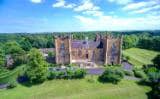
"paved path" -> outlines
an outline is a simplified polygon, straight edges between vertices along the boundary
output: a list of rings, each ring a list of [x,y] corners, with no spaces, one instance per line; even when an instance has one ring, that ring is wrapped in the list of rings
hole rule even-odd
[[[89,69],[85,69],[87,70],[87,74],[96,75],[100,75],[104,72],[104,68],[87,68]],[[131,71],[133,68],[133,66],[127,62],[122,62],[123,69],[126,70]]]
[[[131,80],[140,81],[142,79],[132,76],[125,76],[124,79]]]
[[[126,70],[130,71],[134,68],[133,67],[130,63],[126,62],[122,62],[123,69]]]
[[[89,69],[85,69],[87,70],[87,74],[96,75],[101,75],[104,71],[104,69],[102,68],[91,68]]]
[[[8,85],[9,84],[0,84],[0,89],[6,88]]]

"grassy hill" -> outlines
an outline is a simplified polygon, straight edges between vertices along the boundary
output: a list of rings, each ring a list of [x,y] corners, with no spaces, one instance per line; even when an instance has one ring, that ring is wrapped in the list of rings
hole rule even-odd
[[[0,92],[0,99],[147,99],[146,91],[147,92],[151,90],[150,87],[145,86],[141,86],[137,85],[134,81],[128,80],[123,80],[117,85],[109,84],[104,84],[100,83],[97,81],[93,82],[89,82],[88,80],[88,76],[87,78],[78,80],[57,80],[47,81],[42,84],[33,86],[31,87],[26,87],[22,85],[18,85],[16,88],[9,90],[5,89],[1,89]],[[96,79],[96,77],[93,78]]]
[[[134,66],[138,67],[142,67],[142,65],[148,64],[152,64],[152,61],[151,60],[158,54],[160,54],[160,52],[153,51],[144,49],[134,48],[129,48],[131,49],[124,50],[123,53],[125,56],[129,56],[130,57],[129,62],[133,64]]]

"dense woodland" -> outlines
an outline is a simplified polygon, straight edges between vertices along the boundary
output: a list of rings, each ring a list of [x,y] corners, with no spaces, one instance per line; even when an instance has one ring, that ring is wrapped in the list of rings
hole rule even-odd
[[[119,37],[123,35],[123,44],[122,46],[124,50],[127,49],[134,47],[151,50],[156,51],[160,51],[160,31],[137,31],[115,32],[116,31],[108,32],[107,31],[101,32],[95,31],[93,32],[87,32],[65,33],[9,33],[3,34],[2,32],[0,35],[0,73],[2,72],[11,71],[17,68],[18,67],[24,67],[23,71],[19,75],[19,77],[23,76],[24,77],[25,76],[29,78],[30,83],[38,83],[43,82],[46,78],[47,80],[47,70],[45,69],[48,65],[51,66],[54,64],[50,64],[45,61],[42,55],[38,49],[41,48],[54,48],[54,36],[57,35],[73,35],[73,38],[78,39],[83,39],[87,36],[90,40],[94,40],[97,33],[101,34],[102,35],[111,35],[117,37]],[[135,76],[138,75],[137,77],[141,77],[143,81],[143,83],[145,83],[151,86],[153,90],[152,90],[156,97],[160,94],[160,89],[157,89],[158,86],[160,86],[158,82],[160,81],[160,55],[158,55],[153,61],[154,64],[152,64],[151,68],[147,66],[144,68],[140,70],[134,70]],[[121,79],[123,78],[123,71],[119,71],[119,69],[116,69],[112,68],[107,71],[101,76],[100,76],[99,80],[103,81],[107,81],[111,78],[110,77],[105,75],[113,75],[112,73],[114,73],[115,77],[116,78],[112,78],[111,83],[113,80],[116,84]],[[69,70],[68,73],[67,77],[70,78],[79,78],[84,77],[84,71],[79,70],[74,72]],[[6,67],[6,57],[9,57],[9,55],[11,56],[14,62],[13,61],[13,66]],[[49,79],[52,79],[55,72],[50,74]],[[63,74],[60,73],[58,77],[62,78],[61,77]],[[110,71],[114,71],[114,72],[110,72]],[[21,66],[24,65],[26,66]],[[126,73],[129,74],[131,73]]]
[[[23,50],[28,51],[33,47],[38,48],[53,48],[54,46],[54,36],[57,35],[70,35],[72,34],[75,39],[83,39],[87,36],[88,38],[93,40],[95,37],[97,33],[102,35],[106,35],[110,34],[114,36],[119,36],[123,35],[123,48],[126,49],[133,47],[137,47],[147,49],[160,51],[160,31],[142,31],[124,32],[100,32],[96,31],[98,32],[85,32],[61,33],[19,33],[5,34],[1,33],[0,36],[0,43],[1,47],[5,44],[9,42],[13,42],[18,44]]]

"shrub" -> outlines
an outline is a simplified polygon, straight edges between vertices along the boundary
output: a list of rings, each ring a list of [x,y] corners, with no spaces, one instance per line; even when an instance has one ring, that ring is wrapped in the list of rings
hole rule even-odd
[[[147,77],[145,73],[141,70],[135,70],[134,73],[135,77],[142,78],[142,79],[146,79]]]
[[[150,67],[146,69],[145,70],[145,71],[147,74],[151,72],[157,72],[159,70],[155,67]]]
[[[84,78],[86,74],[86,71],[83,69],[71,70],[73,69],[68,69],[64,71],[52,71],[48,73],[47,79],[51,80],[52,79],[63,79],[61,78],[66,79],[77,79]]]
[[[57,75],[56,76],[56,72],[49,72],[47,78],[49,80],[55,79]]]
[[[56,74],[56,78],[61,79],[66,77],[65,72],[63,71],[59,71],[55,72]]]
[[[67,73],[66,78],[68,79],[72,79],[74,76],[74,71],[69,69],[65,72]]]
[[[75,72],[74,78],[84,78],[86,74],[86,70],[82,69],[77,69]]]
[[[17,86],[17,83],[13,81],[9,82],[8,83],[7,89],[11,89]]]
[[[160,54],[156,56],[152,61],[156,67],[157,66],[160,66]],[[159,68],[160,68],[160,67],[157,67]]]
[[[57,64],[49,63],[49,67],[56,67],[60,65]]]
[[[103,83],[107,82],[111,82],[115,84],[117,84],[124,76],[123,70],[120,68],[116,68],[118,67],[114,68],[116,67],[112,68],[114,67],[108,67],[103,73],[101,76],[99,76],[98,80],[101,82],[105,82]]]
[[[132,71],[124,70],[124,74],[128,76],[134,76],[134,72]]]

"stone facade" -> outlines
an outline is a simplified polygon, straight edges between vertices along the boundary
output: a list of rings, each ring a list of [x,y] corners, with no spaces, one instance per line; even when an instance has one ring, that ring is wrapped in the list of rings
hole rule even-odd
[[[56,63],[59,64],[67,64],[71,63],[82,64],[94,64],[92,65],[99,64],[121,64],[121,51],[122,41],[122,37],[118,37],[116,38],[109,36],[105,36],[97,35],[95,39],[96,40],[88,40],[87,36],[85,39],[86,40],[76,40],[71,37],[67,36],[60,37],[60,36],[55,38],[55,43],[56,59]]]

